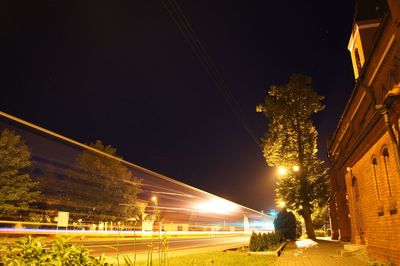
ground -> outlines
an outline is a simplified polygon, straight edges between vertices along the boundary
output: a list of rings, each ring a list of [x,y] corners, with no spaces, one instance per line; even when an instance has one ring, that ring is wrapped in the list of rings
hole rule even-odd
[[[346,257],[342,257],[337,251],[343,249],[343,243],[335,241],[317,240],[315,244],[308,240],[303,240],[297,243],[304,247],[299,248],[295,242],[291,242],[290,241],[281,255],[272,265],[277,266],[294,266],[305,265],[338,266],[343,265],[362,266],[368,265],[368,258],[362,254]]]
[[[336,241],[320,240],[314,241],[306,239],[293,242],[289,242],[286,246],[280,257],[269,255],[260,255],[248,254],[246,250],[241,250],[221,252],[209,252],[179,256],[170,255],[168,259],[168,265],[172,266],[176,265],[183,266],[181,265],[204,266],[212,265],[225,266],[237,266],[241,265],[245,266],[249,265],[262,266],[266,265],[281,266],[300,266],[312,265],[319,266],[335,266],[339,265],[363,266],[368,265],[369,260],[365,255],[361,253],[350,256],[344,257],[340,255],[340,250],[343,250],[343,243]],[[157,252],[153,256],[153,266],[159,265]],[[146,265],[146,262],[141,262],[135,265]]]
[[[190,266],[246,266],[250,265],[255,266],[261,266],[270,265],[276,260],[276,256],[256,255],[251,255],[246,252],[234,251],[228,251],[224,252],[213,252],[194,254],[185,256],[173,257],[168,259],[165,265],[174,266],[181,266],[185,265]],[[156,259],[153,259],[153,265],[156,266],[160,265],[159,261],[156,254],[155,255]],[[148,265],[147,262],[140,262],[135,264],[138,266],[143,266]]]

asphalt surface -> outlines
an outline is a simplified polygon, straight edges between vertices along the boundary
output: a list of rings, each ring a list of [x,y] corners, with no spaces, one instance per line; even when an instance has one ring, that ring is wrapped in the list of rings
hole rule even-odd
[[[209,251],[214,251],[238,247],[247,245],[249,240],[249,236],[217,236],[185,238],[167,238],[163,241],[162,237],[155,236],[154,238],[138,239],[129,238],[125,239],[118,238],[112,239],[108,238],[104,239],[87,239],[80,241],[72,241],[80,243],[84,246],[89,249],[91,255],[97,255],[104,254],[112,256],[114,255],[130,253],[147,253],[150,249],[156,252],[159,250],[163,250],[167,249],[169,252],[177,250],[191,250],[195,249],[198,250],[203,249]]]

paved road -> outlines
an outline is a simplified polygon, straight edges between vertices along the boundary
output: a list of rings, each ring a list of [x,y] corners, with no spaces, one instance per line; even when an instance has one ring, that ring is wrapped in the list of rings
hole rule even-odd
[[[146,261],[150,249],[153,251],[153,259],[156,259],[159,254],[165,247],[160,239],[139,239],[135,240],[131,239],[123,239],[113,240],[109,239],[91,239],[80,241],[79,242],[89,249],[91,255],[96,256],[102,254],[106,254],[106,261],[110,263],[117,263],[118,259],[122,261],[124,255],[128,255],[131,259],[136,252],[136,261]],[[212,237],[175,238],[169,238],[167,250],[168,257],[178,256],[196,253],[209,252],[223,250],[240,247],[248,244],[250,236],[214,236]]]
[[[91,239],[80,241],[78,241],[90,250],[90,254],[95,255],[104,254],[111,255],[115,255],[119,253],[131,253],[135,251],[141,253],[146,252],[152,248],[156,251],[163,248],[162,239],[154,238],[153,240],[149,238],[145,239],[139,239],[135,240],[131,239],[112,239],[108,238],[106,239]],[[183,238],[167,238],[169,252],[170,251],[188,249],[198,249],[205,248],[210,251],[243,246],[248,244],[249,236],[226,236],[222,237],[216,236],[214,237],[205,237]]]

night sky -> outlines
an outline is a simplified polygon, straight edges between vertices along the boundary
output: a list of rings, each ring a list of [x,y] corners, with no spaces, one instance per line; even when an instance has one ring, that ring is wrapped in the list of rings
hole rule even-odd
[[[256,105],[264,101],[268,87],[273,84],[285,84],[293,71],[312,76],[314,88],[325,98],[326,109],[314,117],[319,133],[319,151],[321,159],[326,160],[326,140],[333,132],[353,88],[354,80],[347,46],[351,31],[355,3],[351,0],[323,1],[318,0],[292,1],[176,0],[211,60],[218,70],[227,85],[223,90],[214,83],[165,7],[171,7],[172,2],[166,0],[94,1],[54,1],[0,1],[0,89],[0,110],[81,142],[88,143],[98,139],[117,148],[119,154],[128,161],[257,210],[268,210],[275,207],[273,193],[275,178],[273,170],[267,167],[260,150],[245,128],[245,123],[258,140],[266,133],[266,121],[263,115],[255,112]]]

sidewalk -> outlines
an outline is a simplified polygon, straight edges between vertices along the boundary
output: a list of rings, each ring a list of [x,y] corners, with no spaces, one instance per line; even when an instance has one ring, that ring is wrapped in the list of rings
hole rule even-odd
[[[336,251],[343,249],[343,243],[335,241],[319,240],[313,243],[310,240],[297,241],[299,245],[305,247],[300,248],[293,242],[288,243],[280,257],[279,256],[273,265],[278,266],[303,266],[310,265],[333,266],[341,265],[345,266],[349,265],[354,266],[363,266],[368,265],[368,258],[363,254],[347,257],[343,257]]]

